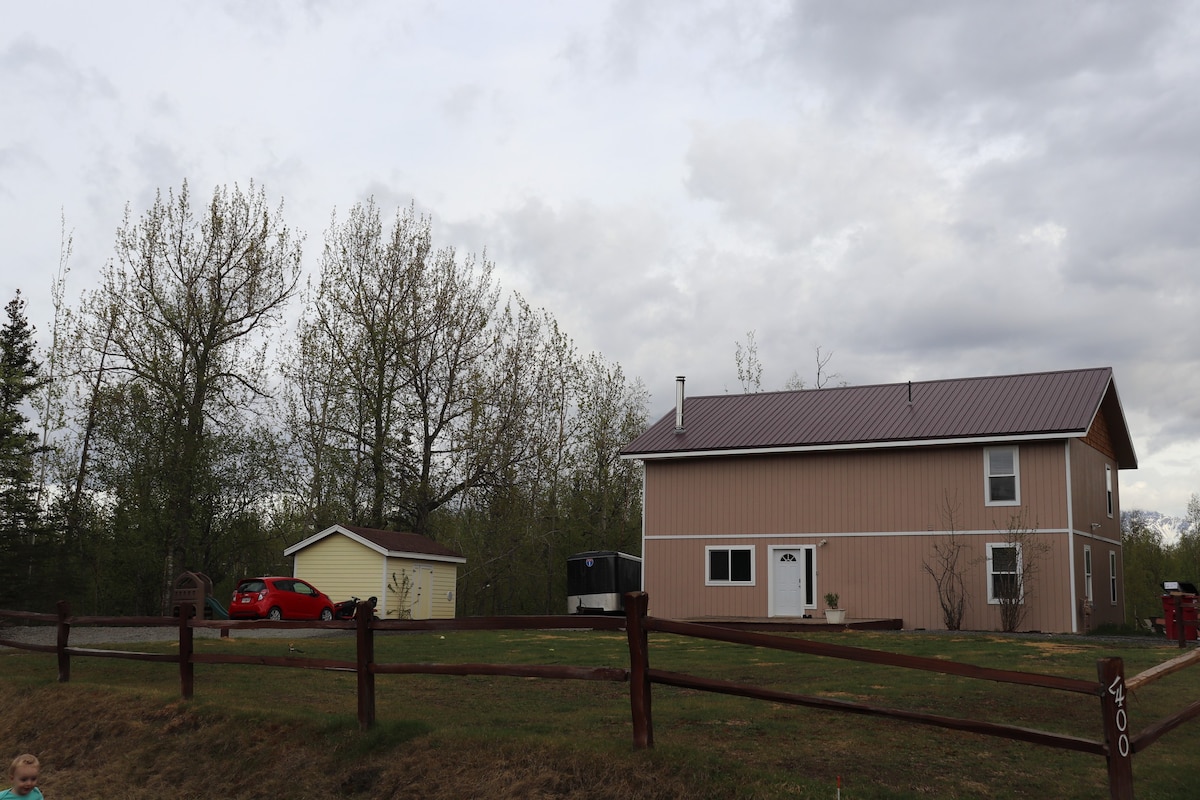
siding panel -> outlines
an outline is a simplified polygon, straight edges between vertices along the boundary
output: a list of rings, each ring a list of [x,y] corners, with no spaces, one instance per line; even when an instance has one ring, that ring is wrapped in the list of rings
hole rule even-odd
[[[336,603],[354,596],[364,599],[370,596],[383,597],[382,572],[383,556],[342,535],[331,535],[296,553],[294,564],[294,575],[307,580],[327,595]]]
[[[958,529],[993,529],[1006,526],[1012,513],[1020,511],[1043,528],[1066,527],[1066,488],[1064,453],[1061,444],[1026,443],[1020,446],[1021,508],[984,506],[982,447],[932,448],[902,452],[846,453],[735,457],[716,460],[686,460],[646,463],[646,531],[648,535],[682,535],[698,533],[760,534],[765,533],[922,531],[942,528],[941,509],[943,498],[957,499],[962,514]]]
[[[410,618],[422,619],[427,607],[430,619],[450,619],[456,617],[456,594],[457,565],[439,562],[418,561],[405,558],[388,558],[387,563],[387,592],[379,612],[381,617],[392,619]],[[430,597],[418,597],[418,570],[432,570],[429,583]]]
[[[1067,559],[1066,451],[1061,442],[1020,444],[1021,507],[984,506],[983,449],[976,446],[916,448],[904,451],[842,452],[646,462],[645,581],[654,614],[673,617],[765,616],[771,600],[767,546],[817,544],[816,554],[818,614],[824,592],[837,591],[853,617],[900,617],[909,628],[943,628],[934,583],[921,566],[950,524],[943,511],[946,500],[956,505],[954,526],[967,544],[972,602],[963,625],[976,629],[999,629],[999,608],[986,604],[986,543],[1001,541],[1011,518],[1020,514],[1025,526],[1040,528],[1051,549],[1030,592],[1031,607],[1025,627],[1034,630],[1072,630],[1072,601]],[[755,586],[705,587],[704,545],[752,545],[756,568]]]
[[[819,537],[790,537],[766,540],[731,537],[714,540],[704,539],[649,540],[646,547],[646,586],[653,615],[674,618],[721,616],[765,616],[771,587],[768,546],[819,545]],[[832,591],[839,593],[842,605],[854,618],[900,618],[909,629],[944,629],[934,582],[922,570],[922,563],[931,557],[934,542],[946,542],[946,535],[919,536],[859,535],[826,537],[827,545],[817,547],[814,617],[823,615],[823,594]],[[1026,589],[1029,609],[1023,630],[1070,631],[1070,589],[1065,570],[1055,570],[1051,565],[1062,562],[1066,554],[1066,533],[1040,534],[1049,549]],[[966,583],[970,600],[962,627],[972,630],[997,630],[1001,628],[999,607],[987,603],[986,544],[1003,541],[997,534],[963,534]],[[705,587],[705,546],[722,545],[753,545],[757,580],[753,587]],[[1096,566],[1097,585],[1107,591],[1107,555],[1103,555],[1103,567]]]

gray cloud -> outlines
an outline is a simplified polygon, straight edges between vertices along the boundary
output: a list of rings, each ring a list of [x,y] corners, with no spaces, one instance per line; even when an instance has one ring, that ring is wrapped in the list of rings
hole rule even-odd
[[[694,392],[737,391],[733,347],[754,330],[768,388],[779,388],[794,370],[811,383],[816,347],[834,355],[829,367],[855,383],[1112,365],[1144,465],[1125,495],[1179,514],[1200,484],[1200,295],[1199,160],[1200,12],[1181,2],[956,3],[660,2],[465,4],[257,4],[71,7],[50,3],[21,6],[0,36],[0,101],[17,122],[0,130],[0,212],[11,225],[10,259],[30,267],[56,263],[60,212],[76,234],[75,283],[81,289],[109,256],[125,202],[138,214],[155,194],[188,179],[198,196],[221,184],[260,182],[307,238],[307,264],[313,268],[332,211],[374,195],[384,212],[411,204],[433,216],[437,242],[490,257],[505,288],[550,311],[583,349],[599,351],[645,381],[659,410],[670,406],[675,374],[686,374]],[[44,313],[46,287],[29,281],[34,269],[1,278],[6,295],[19,287]]]

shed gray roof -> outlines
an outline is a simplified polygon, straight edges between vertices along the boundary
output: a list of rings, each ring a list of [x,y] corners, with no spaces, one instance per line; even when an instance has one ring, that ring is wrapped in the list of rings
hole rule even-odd
[[[622,450],[622,457],[645,459],[749,453],[1055,438],[1085,437],[1099,413],[1105,416],[1119,468],[1136,468],[1137,461],[1109,367],[1066,371],[751,394],[686,397],[682,433],[675,430],[676,412],[672,410]]]

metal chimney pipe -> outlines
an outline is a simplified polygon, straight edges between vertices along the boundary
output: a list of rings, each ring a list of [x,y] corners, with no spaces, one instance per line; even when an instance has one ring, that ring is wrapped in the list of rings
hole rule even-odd
[[[676,433],[680,433],[684,432],[684,398],[685,376],[677,376],[676,381],[676,422],[675,429]]]

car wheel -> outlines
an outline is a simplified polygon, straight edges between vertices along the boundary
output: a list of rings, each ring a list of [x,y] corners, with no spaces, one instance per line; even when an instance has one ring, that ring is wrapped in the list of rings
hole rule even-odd
[[[281,610],[277,607],[272,607],[268,613],[267,618],[274,621],[278,621],[282,619],[282,615]]]
[[[333,616],[333,612],[331,608],[325,607],[327,608],[322,609],[320,617],[322,621],[328,621],[332,620]]]

